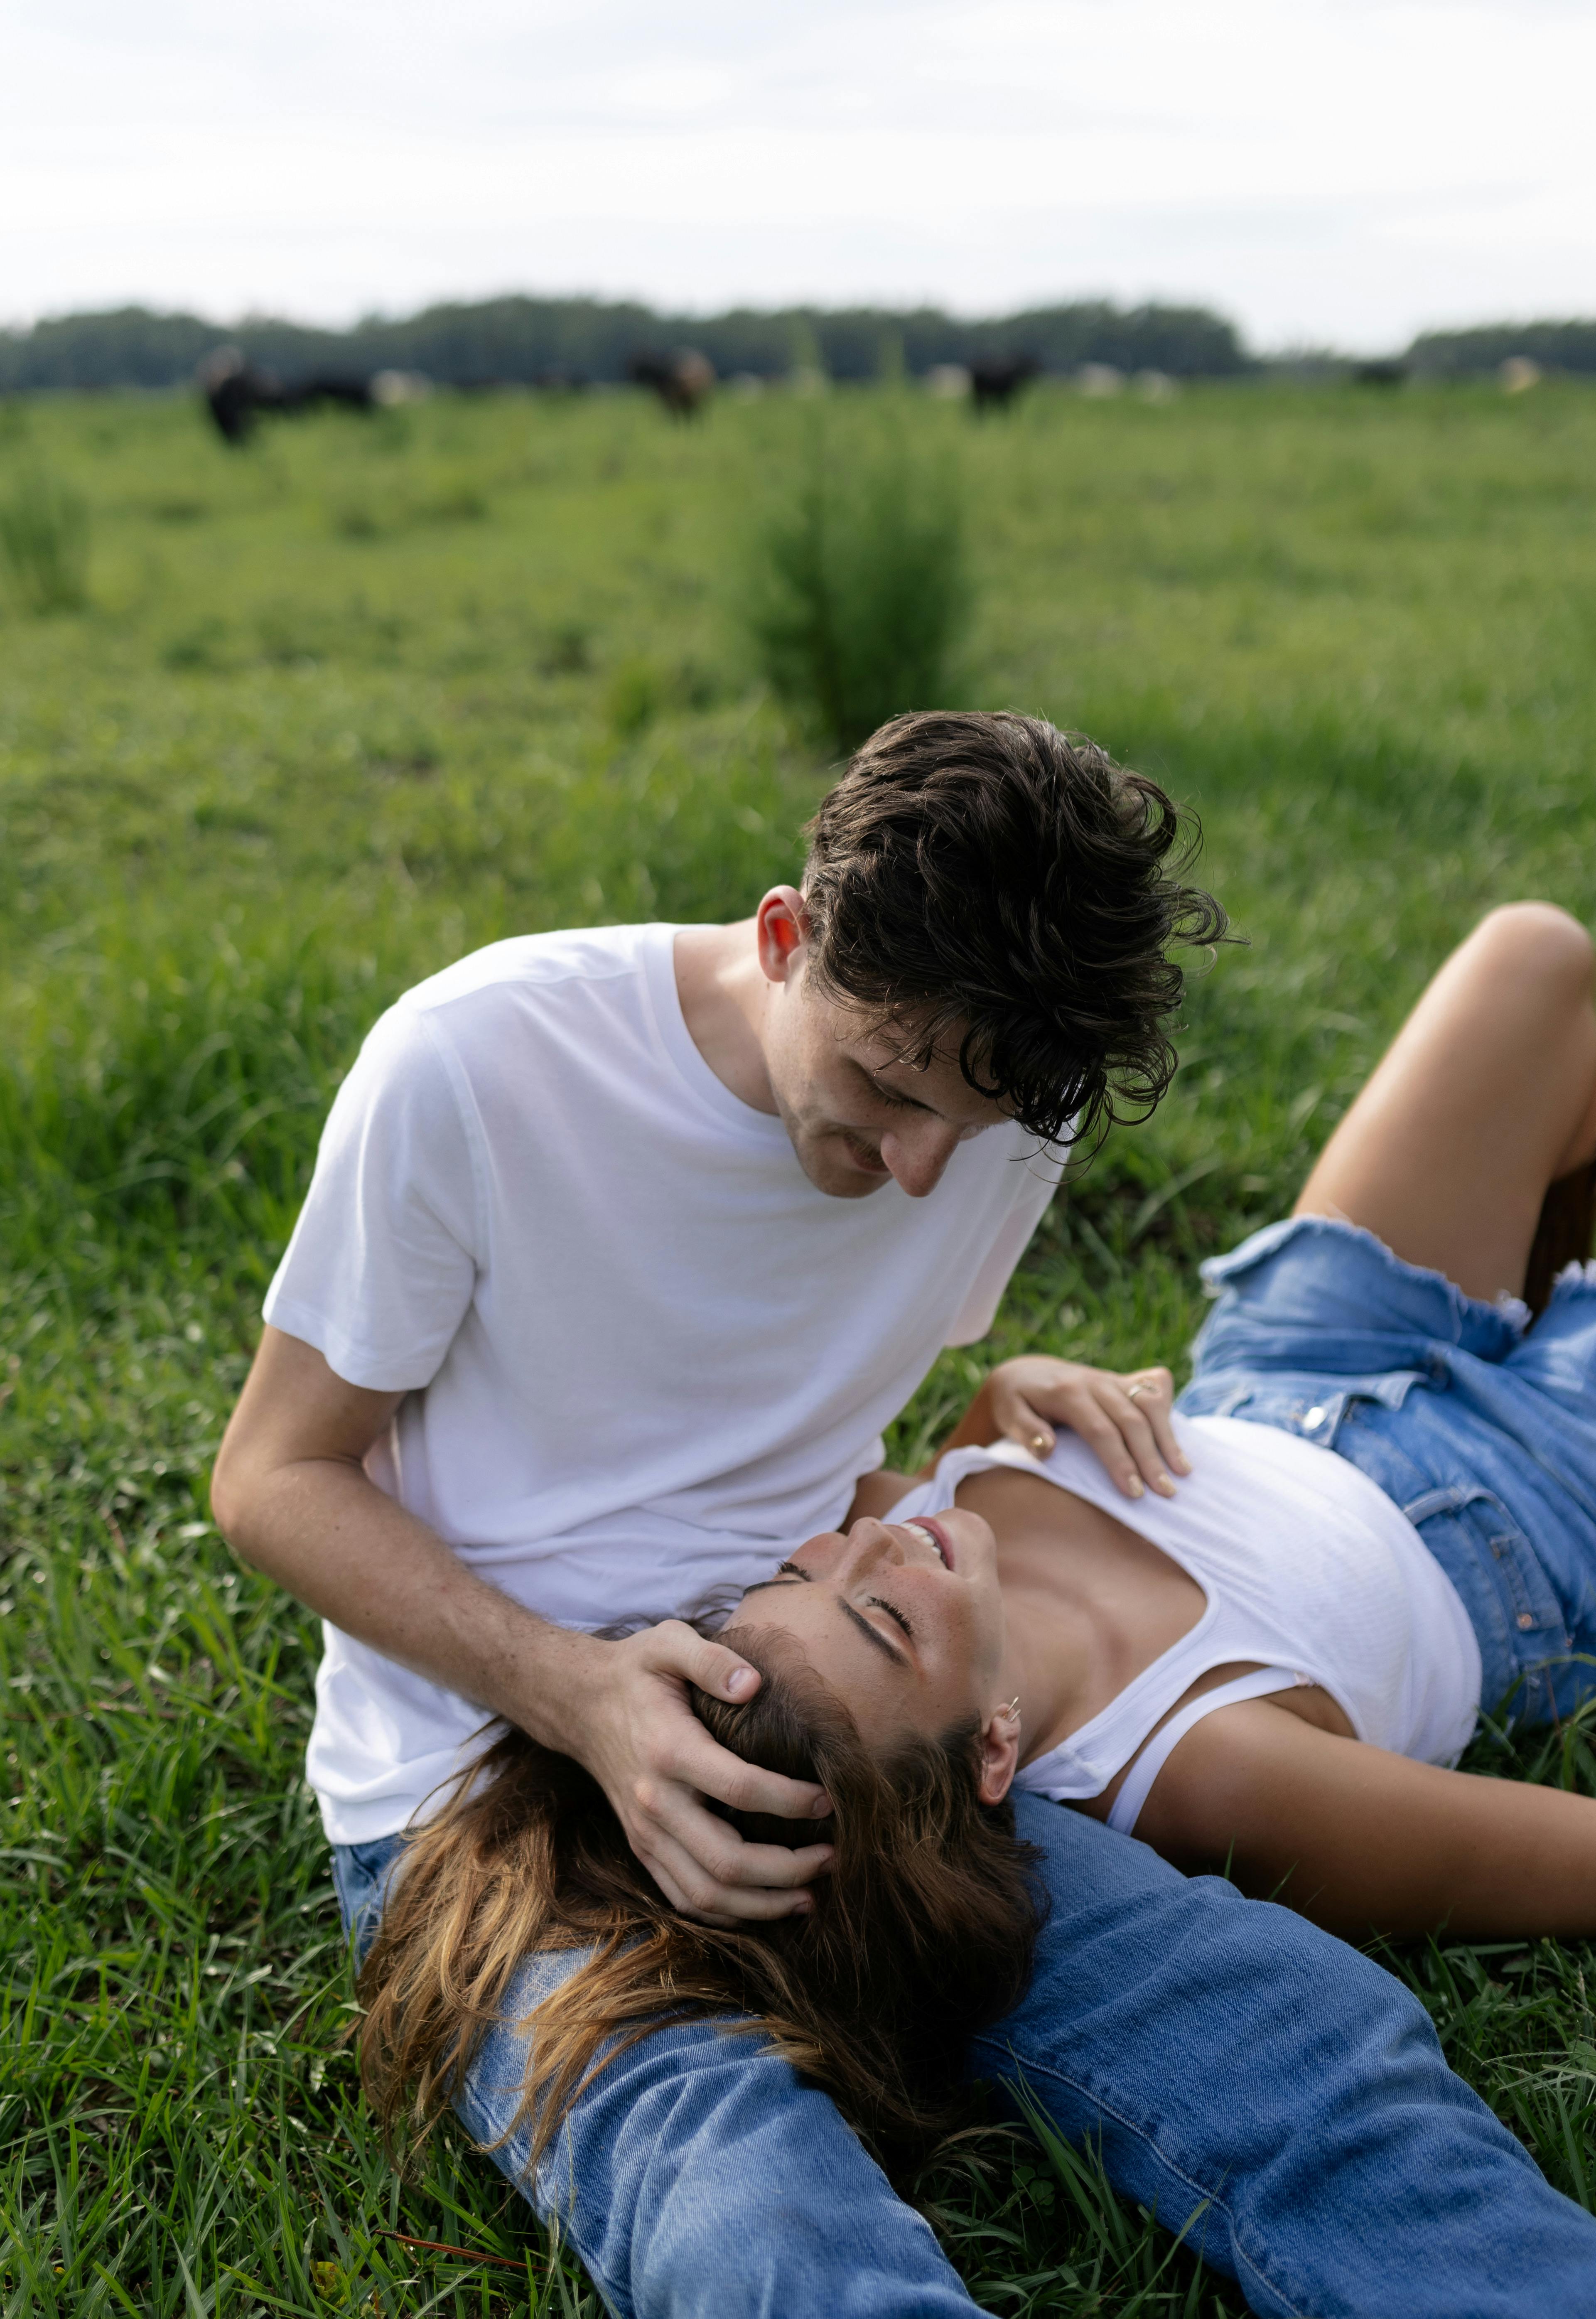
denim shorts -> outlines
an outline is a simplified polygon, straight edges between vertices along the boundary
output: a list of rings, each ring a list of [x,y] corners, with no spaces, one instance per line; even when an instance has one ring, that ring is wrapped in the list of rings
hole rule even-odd
[[[1272,1224],[1202,1269],[1215,1304],[1194,1346],[1194,1376],[1177,1404],[1187,1415],[1226,1415],[1276,1426],[1337,1452],[1367,1474],[1408,1516],[1457,1590],[1478,1635],[1483,1665],[1483,1705],[1522,1724],[1559,1720],[1596,1691],[1596,1264],[1566,1268],[1546,1310],[1534,1322],[1516,1299],[1494,1304],[1466,1295],[1441,1274],[1405,1263],[1366,1231],[1335,1220],[1302,1216]]]

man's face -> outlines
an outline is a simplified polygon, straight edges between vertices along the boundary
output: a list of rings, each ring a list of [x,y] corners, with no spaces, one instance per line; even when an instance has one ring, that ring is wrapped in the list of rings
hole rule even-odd
[[[787,979],[773,993],[763,1043],[771,1091],[800,1164],[818,1190],[836,1197],[862,1198],[895,1179],[910,1197],[923,1197],[935,1188],[956,1146],[1005,1119],[1003,1108],[969,1087],[953,1055],[939,1051],[924,1068],[904,1059],[893,1033],[867,1031],[858,1012],[809,991],[800,953],[789,961]]]

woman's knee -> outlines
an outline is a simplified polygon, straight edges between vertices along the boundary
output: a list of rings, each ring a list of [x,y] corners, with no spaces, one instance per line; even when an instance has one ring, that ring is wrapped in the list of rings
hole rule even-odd
[[[1518,980],[1531,980],[1549,997],[1563,997],[1574,1004],[1588,999],[1596,980],[1596,947],[1588,930],[1572,914],[1549,902],[1528,900],[1499,906],[1484,916],[1464,947],[1493,975],[1509,974]]]

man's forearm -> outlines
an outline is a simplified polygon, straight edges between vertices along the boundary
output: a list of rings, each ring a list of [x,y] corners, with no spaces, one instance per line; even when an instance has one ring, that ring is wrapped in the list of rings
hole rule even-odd
[[[239,1555],[340,1629],[426,1677],[508,1719],[546,1746],[573,1753],[572,1702],[580,1700],[599,1642],[539,1619],[472,1573],[435,1532],[376,1487],[356,1463],[338,1458],[304,1458],[219,1492],[218,1520]]]
[[[672,1903],[720,1923],[781,1916],[810,1905],[803,1888],[830,1861],[828,1847],[750,1845],[705,1806],[705,1798],[775,1817],[814,1821],[832,1809],[820,1787],[756,1768],[715,1743],[690,1708],[693,1687],[735,1703],[759,1687],[758,1670],[678,1620],[667,1620],[619,1642],[604,1642],[546,1622],[474,1575],[437,1534],[368,1480],[362,1460],[394,1418],[404,1391],[356,1385],[338,1376],[317,1348],[268,1325],[218,1456],[211,1493],[215,1520],[240,1556],[352,1637],[581,1762],[603,1789],[632,1848]]]

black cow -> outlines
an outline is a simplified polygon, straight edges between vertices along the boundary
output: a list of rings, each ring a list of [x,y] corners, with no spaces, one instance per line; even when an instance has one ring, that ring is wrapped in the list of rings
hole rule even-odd
[[[248,365],[239,348],[229,347],[218,349],[202,362],[196,374],[212,420],[225,442],[239,447],[249,438],[261,411],[281,407],[282,387],[271,374]]]
[[[198,380],[212,418],[224,441],[236,447],[248,442],[261,414],[302,411],[330,404],[364,412],[377,408],[370,380],[345,374],[314,373],[287,387],[274,374],[249,365],[237,347],[218,349],[199,366]]]
[[[636,352],[628,360],[626,372],[629,380],[654,392],[669,412],[683,420],[693,418],[707,401],[716,383],[716,372],[708,358],[696,349],[682,347],[664,353],[646,349]]]
[[[1042,364],[1032,355],[1025,355],[1004,360],[990,359],[976,362],[970,365],[970,388],[972,405],[978,414],[1008,407],[1023,386],[1041,373]]]

